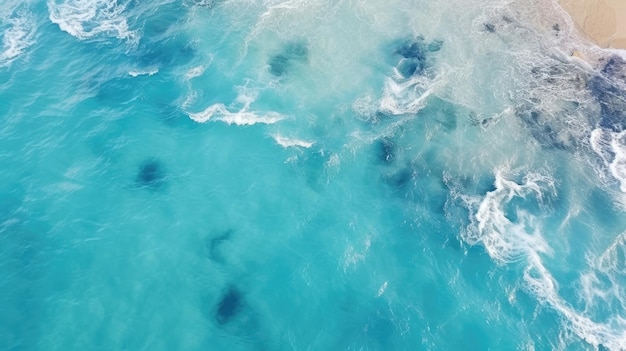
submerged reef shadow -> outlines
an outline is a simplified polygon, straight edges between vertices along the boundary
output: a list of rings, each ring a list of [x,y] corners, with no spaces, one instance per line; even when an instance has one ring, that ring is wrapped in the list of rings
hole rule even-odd
[[[291,41],[284,45],[280,52],[270,57],[268,64],[270,73],[276,77],[280,77],[289,73],[294,67],[296,65],[307,63],[309,58],[309,44],[305,41]]]
[[[164,189],[166,185],[166,175],[165,168],[159,160],[151,158],[142,162],[139,167],[136,177],[135,182],[139,187],[153,191],[156,191]]]
[[[516,113],[517,117],[524,122],[532,137],[539,143],[542,148],[551,149],[567,150],[567,146],[569,143],[561,137],[557,131],[553,128],[547,119],[538,110],[528,110],[518,109]]]
[[[607,60],[600,73],[589,80],[587,86],[591,93],[599,104],[601,112],[598,126],[614,132],[621,132],[626,130],[626,62],[621,58],[617,56],[612,56]]]
[[[391,164],[396,158],[396,149],[397,147],[391,138],[387,137],[382,138],[378,139],[374,142],[374,148],[376,156],[377,161],[381,164]]]
[[[439,51],[443,45],[443,41],[435,40],[427,42],[423,36],[419,35],[412,38],[401,40],[395,44],[396,48],[393,52],[394,56],[398,56],[401,58],[396,66],[398,73],[404,78],[408,78],[415,75],[423,75],[427,69],[432,66],[432,53]]]
[[[237,287],[233,285],[229,285],[222,294],[216,306],[214,314],[215,320],[219,326],[223,326],[227,324],[237,317],[238,315],[244,307],[244,297]]]

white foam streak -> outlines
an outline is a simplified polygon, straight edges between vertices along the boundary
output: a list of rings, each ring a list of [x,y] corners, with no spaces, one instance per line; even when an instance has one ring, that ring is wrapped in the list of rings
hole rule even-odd
[[[250,111],[250,105],[256,101],[258,91],[244,86],[238,87],[239,93],[232,105],[241,106],[236,112],[231,112],[238,107],[228,107],[222,103],[217,103],[210,106],[201,112],[195,113],[186,112],[191,119],[199,123],[204,123],[211,120],[216,121],[221,121],[228,124],[243,125],[266,124],[274,124],[284,119],[283,115],[272,111],[259,114],[260,113]],[[197,98],[197,94],[192,91],[183,104],[183,109],[185,109]]]
[[[377,295],[375,296],[379,297],[383,295],[387,287],[388,283],[386,280],[381,286],[378,291]]]
[[[611,148],[615,155],[613,162],[610,163],[609,168],[612,174],[620,183],[620,189],[622,192],[626,192],[626,132],[619,133],[615,133],[611,141]]]
[[[158,73],[160,71],[157,69],[152,69],[154,70],[146,71],[129,71],[128,74],[133,77],[137,77],[142,75],[146,75],[151,76]]]
[[[542,263],[538,255],[530,253],[528,257],[528,265],[524,273],[524,280],[526,284],[526,288],[543,303],[550,305],[551,307],[564,317],[570,327],[576,334],[587,342],[595,346],[602,345],[612,350],[622,350],[626,349],[626,320],[619,317],[612,317],[607,323],[599,323],[595,322],[581,313],[575,310],[565,301],[558,295],[558,286],[548,271]]]
[[[202,66],[198,66],[191,69],[185,74],[186,79],[188,80],[201,76],[204,72],[206,68],[207,67],[200,65]],[[211,60],[212,62],[212,57]]]
[[[294,147],[310,148],[314,143],[315,142],[311,142],[295,139],[284,137],[278,134],[273,134],[272,136],[277,143],[281,146],[286,148],[289,147]]]
[[[273,124],[283,119],[283,118],[280,114],[273,112],[268,113],[264,115],[258,115],[254,113],[250,112],[245,112],[241,111],[236,113],[227,113],[222,116],[220,120],[228,124],[245,125],[253,125],[258,123],[265,124]]]
[[[543,237],[531,214],[517,209],[517,224],[506,216],[506,207],[515,198],[535,197],[537,203],[541,204],[543,195],[546,191],[554,192],[554,183],[551,178],[534,173],[528,174],[520,184],[507,179],[503,171],[496,171],[495,190],[487,193],[479,204],[475,215],[470,216],[471,223],[463,237],[470,244],[482,244],[493,259],[500,264],[523,261],[526,266],[523,276],[524,287],[542,303],[549,305],[562,316],[571,330],[584,340],[593,345],[603,345],[612,350],[626,350],[626,321],[617,314],[604,323],[594,321],[584,313],[575,309],[559,295],[559,287],[557,282],[543,263],[541,257],[542,253],[551,253],[551,249]],[[587,293],[585,299],[590,303],[597,297],[603,298],[605,293],[593,288],[597,281],[596,276],[582,274],[581,282]],[[612,258],[603,260],[605,266],[615,269],[612,257],[620,257],[610,253],[605,255]],[[466,201],[467,205],[472,206],[472,202]],[[617,295],[622,296],[618,290]]]
[[[0,55],[0,67],[7,66],[9,65],[22,54],[25,49],[34,44],[35,26],[35,20],[31,13],[18,13],[17,17],[8,19],[9,27],[4,31],[2,39],[3,46]]]
[[[135,33],[129,29],[127,21],[124,15],[126,8],[126,3],[120,3],[116,0],[65,0],[60,3],[54,0],[48,0],[49,17],[52,22],[58,25],[60,29],[81,40],[92,38],[102,34],[120,39],[131,39],[135,38]]]
[[[515,197],[524,197],[533,194],[541,201],[542,195],[542,187],[553,188],[553,180],[548,177],[533,173],[526,176],[522,184],[518,184],[505,178],[502,171],[496,171],[495,190],[488,193],[480,204],[475,216],[476,220],[475,225],[470,227],[464,239],[471,244],[482,243],[492,258],[501,264],[518,260],[526,254],[528,248],[532,248],[538,252],[547,253],[552,252],[534,224],[534,217],[523,210],[517,209],[518,223],[514,223],[506,217],[505,206]],[[532,232],[528,232],[528,228],[532,228]]]
[[[224,122],[228,124],[243,125],[253,125],[258,123],[265,124],[272,124],[284,119],[283,116],[275,112],[271,112],[261,115],[257,115],[256,113],[248,111],[248,105],[236,112],[232,112],[223,104],[219,103],[210,106],[202,112],[196,113],[188,113],[189,117],[193,120],[199,123],[204,123],[210,120],[215,120]]]
[[[626,232],[624,232],[611,244],[600,257],[596,265],[600,269],[604,271],[612,271],[616,272],[620,274],[626,275]]]
[[[380,110],[393,115],[414,114],[424,107],[426,98],[432,93],[433,89],[431,80],[420,76],[415,76],[408,80],[399,82],[390,78],[386,80],[383,96],[380,101]]]
[[[619,132],[614,132],[598,128],[592,131],[590,141],[593,149],[602,159],[605,165],[608,169],[612,177],[620,183],[620,190],[626,194],[626,131]]]

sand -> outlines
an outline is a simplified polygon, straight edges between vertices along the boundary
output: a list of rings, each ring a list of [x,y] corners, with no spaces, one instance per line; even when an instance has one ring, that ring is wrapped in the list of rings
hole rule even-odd
[[[561,5],[570,15],[581,31],[591,40],[599,46],[605,48],[609,47],[621,49],[626,49],[626,0],[558,0]]]

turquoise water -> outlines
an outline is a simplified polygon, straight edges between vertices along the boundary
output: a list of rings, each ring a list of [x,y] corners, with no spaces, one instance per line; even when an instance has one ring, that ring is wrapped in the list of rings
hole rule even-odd
[[[619,52],[595,48],[578,38],[568,18],[548,1],[459,0],[319,1],[160,0],[146,3],[128,0],[54,0],[25,2],[9,0],[0,4],[0,273],[0,350],[626,350],[626,65]],[[585,52],[593,64],[569,56],[574,49]]]

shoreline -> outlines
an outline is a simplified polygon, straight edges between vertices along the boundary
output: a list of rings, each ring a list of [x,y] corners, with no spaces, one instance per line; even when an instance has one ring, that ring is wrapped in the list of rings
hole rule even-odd
[[[626,0],[558,0],[559,5],[567,12],[572,19],[580,33],[601,48],[626,49]]]

